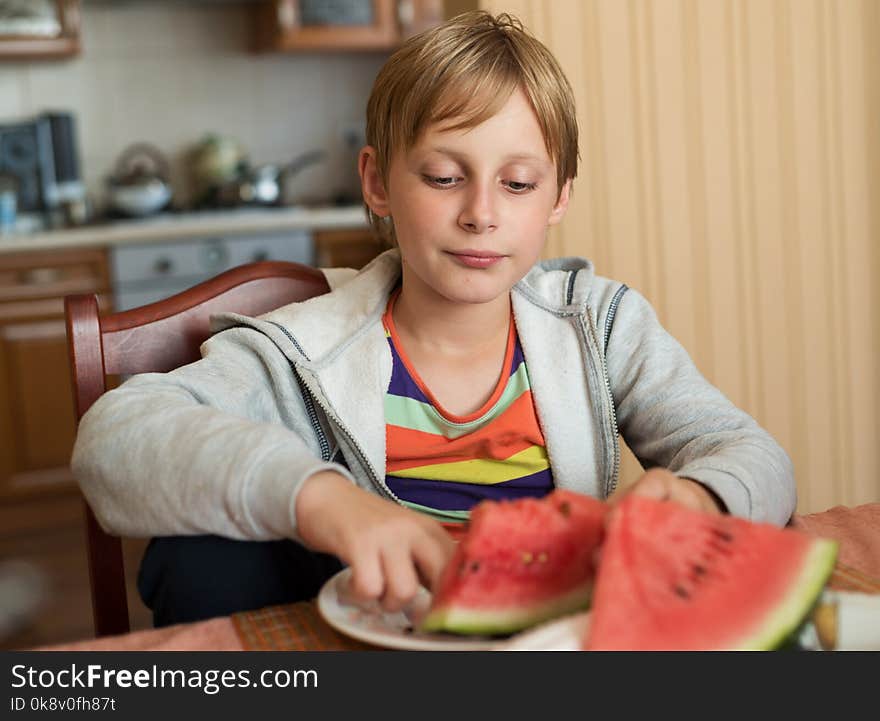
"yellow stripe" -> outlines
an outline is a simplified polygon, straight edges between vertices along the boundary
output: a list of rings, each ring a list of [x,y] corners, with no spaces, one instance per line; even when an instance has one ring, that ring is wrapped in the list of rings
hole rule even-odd
[[[490,485],[511,480],[532,474],[549,468],[546,450],[543,446],[534,445],[504,460],[482,459],[427,465],[394,472],[395,477],[411,478]]]

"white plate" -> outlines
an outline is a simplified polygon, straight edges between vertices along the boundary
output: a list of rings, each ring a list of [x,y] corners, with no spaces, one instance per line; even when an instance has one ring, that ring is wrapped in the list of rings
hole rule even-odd
[[[355,605],[350,599],[349,585],[350,569],[346,567],[327,581],[322,588],[317,599],[318,612],[328,624],[341,633],[360,641],[381,647],[408,650],[464,651],[469,650],[492,650],[499,646],[501,639],[495,638],[419,632],[414,627],[430,606],[431,595],[425,588],[409,606],[407,612],[385,613],[375,604],[366,607]]]
[[[583,642],[589,627],[590,611],[582,611],[543,623],[513,636],[508,640],[497,646],[495,650],[518,651],[581,651]]]

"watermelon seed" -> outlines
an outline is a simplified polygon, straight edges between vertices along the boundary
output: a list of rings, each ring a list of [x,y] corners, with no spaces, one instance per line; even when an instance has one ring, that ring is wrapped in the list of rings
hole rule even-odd
[[[720,544],[712,543],[711,542],[710,546],[713,550],[722,555],[731,556],[732,552],[729,547]]]
[[[723,541],[728,542],[733,542],[733,536],[728,532],[716,528],[712,530],[713,534],[717,537]]]
[[[479,570],[480,566],[479,562],[475,561],[473,563],[472,561],[470,568],[471,572],[476,572]]]
[[[569,502],[564,501],[559,504],[558,508],[562,515],[566,517],[570,517],[571,509]]]
[[[691,573],[688,578],[695,584],[700,583],[703,579],[707,572],[705,568],[698,564],[693,564],[691,567]]]
[[[674,585],[673,589],[676,595],[680,597],[686,599],[691,597],[687,590],[683,587],[679,585]]]

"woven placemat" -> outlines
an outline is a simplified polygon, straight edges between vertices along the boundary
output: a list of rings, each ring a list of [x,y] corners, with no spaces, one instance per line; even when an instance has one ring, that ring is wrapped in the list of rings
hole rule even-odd
[[[338,633],[321,618],[314,602],[301,602],[293,604],[275,606],[231,615],[232,622],[245,650],[308,650],[327,651],[350,650],[376,650],[376,647],[362,643]],[[831,589],[880,594],[880,580],[872,578],[848,566],[837,564],[828,583]]]
[[[299,650],[322,651],[351,650],[375,650],[375,647],[364,644],[338,633],[321,618],[314,602],[301,602],[292,604],[267,607],[259,610],[237,613],[231,616],[232,622],[245,650]]]
[[[835,590],[848,591],[853,591],[874,594],[880,594],[880,580],[869,576],[854,568],[838,563],[835,567],[829,582],[829,587]]]

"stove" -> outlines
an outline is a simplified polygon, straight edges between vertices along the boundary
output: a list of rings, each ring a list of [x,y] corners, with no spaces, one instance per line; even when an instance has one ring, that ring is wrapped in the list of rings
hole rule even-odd
[[[161,242],[114,245],[110,252],[113,281],[115,310],[126,310],[159,300],[187,289],[224,271],[245,263],[266,260],[281,260],[313,265],[315,260],[314,242],[311,231],[301,229],[292,230],[244,233],[207,234],[201,237],[188,236]],[[159,215],[140,221],[145,223],[169,221],[168,217]]]

